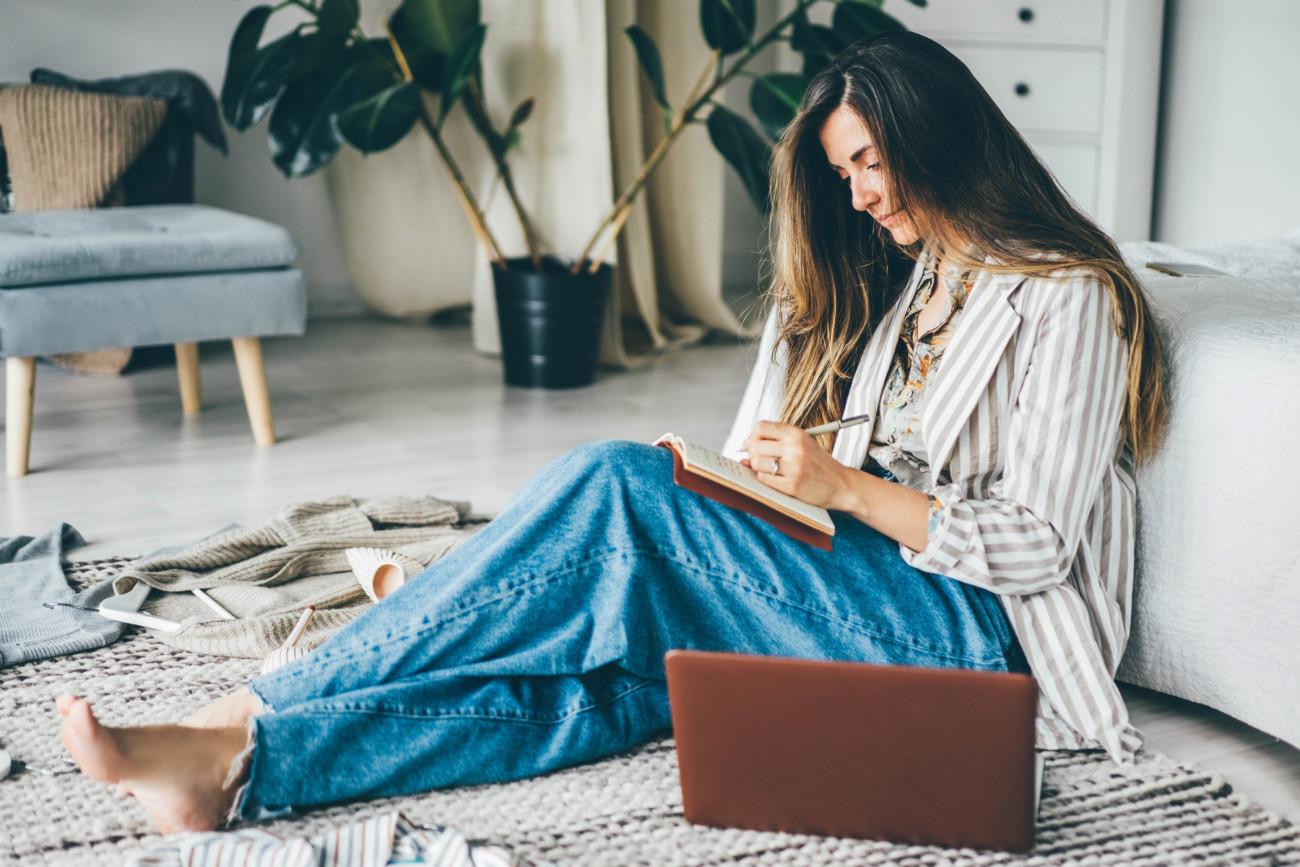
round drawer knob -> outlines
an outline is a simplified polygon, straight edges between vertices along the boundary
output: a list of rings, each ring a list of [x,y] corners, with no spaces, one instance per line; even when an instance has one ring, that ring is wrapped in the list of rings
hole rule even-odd
[[[1034,13],[1032,9],[1028,7],[1021,7],[1017,13],[1019,20],[1025,23],[1028,23],[1032,21],[1034,17]]]
[[[1030,91],[1030,88],[1028,84],[1024,82],[1017,82],[1014,87],[1014,92],[1019,96],[1024,97],[1028,95]]]

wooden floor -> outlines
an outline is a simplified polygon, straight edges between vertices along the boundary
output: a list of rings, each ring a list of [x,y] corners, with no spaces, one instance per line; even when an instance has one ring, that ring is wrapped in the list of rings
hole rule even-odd
[[[719,444],[727,433],[754,351],[729,339],[670,354],[634,371],[603,371],[595,386],[573,391],[535,391],[502,386],[499,360],[475,354],[462,316],[440,324],[395,323],[369,319],[313,321],[306,336],[263,341],[279,443],[268,449],[253,445],[229,343],[201,345],[204,406],[199,416],[182,417],[175,370],[169,366],[142,369],[119,378],[78,377],[43,362],[38,365],[30,475],[3,481],[0,535],[42,533],[63,520],[79,529],[89,544],[69,553],[72,560],[142,553],[196,539],[230,523],[256,524],[289,502],[342,493],[363,497],[417,492],[470,501],[481,514],[497,512],[526,478],[577,443],[606,437],[648,441],[669,429],[701,443]],[[1155,750],[1218,772],[1250,798],[1300,823],[1300,751],[1203,706],[1125,686],[1136,724]]]

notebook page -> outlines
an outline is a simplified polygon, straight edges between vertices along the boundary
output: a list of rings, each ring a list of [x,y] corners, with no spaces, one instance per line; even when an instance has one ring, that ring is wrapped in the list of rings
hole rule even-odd
[[[685,464],[688,468],[697,469],[709,475],[729,480],[758,499],[779,503],[787,509],[802,516],[812,523],[821,526],[828,533],[834,533],[834,525],[827,510],[801,501],[762,483],[752,469],[730,458],[704,447],[688,442],[677,436],[667,434],[659,440],[668,440],[681,445]]]

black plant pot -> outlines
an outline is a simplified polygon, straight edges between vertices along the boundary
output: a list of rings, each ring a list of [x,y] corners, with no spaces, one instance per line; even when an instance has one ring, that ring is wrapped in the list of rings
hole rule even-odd
[[[509,385],[546,388],[572,388],[591,384],[595,380],[604,313],[612,282],[613,266],[603,263],[594,274],[584,268],[577,276],[570,273],[570,263],[555,257],[543,257],[541,269],[535,269],[529,257],[507,259],[505,268],[493,268],[494,284],[505,382]]]

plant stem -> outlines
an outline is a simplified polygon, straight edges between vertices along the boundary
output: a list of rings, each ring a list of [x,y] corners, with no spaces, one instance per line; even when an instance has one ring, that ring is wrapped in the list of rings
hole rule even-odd
[[[706,86],[709,78],[714,75],[721,64],[722,60],[722,55],[720,50],[715,50],[710,54],[710,59],[696,82],[691,89],[685,101],[685,104],[690,104],[697,98],[701,89]]]
[[[420,121],[432,139],[452,178],[454,187],[471,223],[471,227],[480,242],[484,247],[494,266],[504,268],[505,262],[498,246],[487,225],[484,217],[458,165],[447,147],[439,129],[429,116],[429,112],[422,99]]]
[[[492,137],[496,135],[486,111],[481,93],[472,80],[467,83],[466,94],[466,106],[472,120],[482,136],[487,142],[499,175],[502,180],[519,222],[533,266],[540,269],[541,265],[539,244],[534,226],[516,190],[511,169],[504,155],[493,146]]]
[[[632,204],[630,201],[616,216],[614,220],[606,242],[606,247],[612,247],[619,232],[632,210]],[[591,264],[588,269],[588,273],[594,273],[599,270],[600,258],[596,257],[591,260]]]
[[[432,119],[421,94],[419,119],[433,141],[452,179],[454,188],[470,222],[471,227],[479,241],[484,247],[493,265],[500,268],[505,268],[505,261],[468,184],[446,144],[436,123]],[[389,25],[385,22],[386,33],[405,80],[412,81],[413,77],[408,62]]]
[[[707,80],[712,69],[715,73],[713,82],[703,93],[688,101],[675,118],[669,131],[646,159],[633,180],[613,204],[572,267],[572,274],[580,273],[592,251],[608,228],[615,236],[624,223],[619,218],[621,213],[629,207],[645,185],[649,176],[662,160],[677,137],[694,119],[696,114],[710,102],[713,95],[730,81],[755,55],[769,44],[807,8],[818,0],[797,0],[794,10],[779,20],[761,37],[749,45],[724,72],[717,57],[712,56],[701,80]]]

